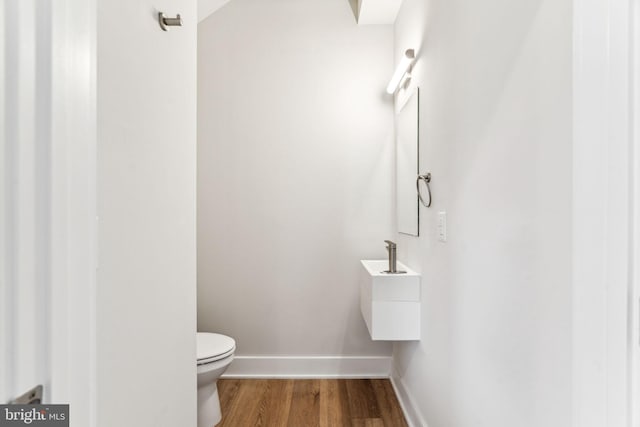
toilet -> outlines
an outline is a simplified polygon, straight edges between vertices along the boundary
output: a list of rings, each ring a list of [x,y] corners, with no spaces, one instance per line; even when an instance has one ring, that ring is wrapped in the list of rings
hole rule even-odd
[[[232,362],[236,346],[233,338],[221,334],[213,333],[197,332],[197,387],[198,409],[198,427],[212,427],[220,422],[222,417],[217,386],[217,380],[224,373],[231,362]]]

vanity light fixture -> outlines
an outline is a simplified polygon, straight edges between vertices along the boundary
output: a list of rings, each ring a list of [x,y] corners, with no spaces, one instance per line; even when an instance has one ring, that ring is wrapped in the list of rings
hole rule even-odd
[[[387,93],[394,94],[407,74],[410,73],[411,67],[415,59],[415,53],[414,49],[407,49],[394,73],[392,78],[387,87]]]

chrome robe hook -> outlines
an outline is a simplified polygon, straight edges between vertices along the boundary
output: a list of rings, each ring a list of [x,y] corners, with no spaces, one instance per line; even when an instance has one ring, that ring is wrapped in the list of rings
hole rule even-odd
[[[159,24],[163,31],[168,31],[167,27],[170,26],[182,26],[182,20],[180,14],[177,14],[175,18],[170,18],[165,16],[163,12],[159,12],[158,15]]]

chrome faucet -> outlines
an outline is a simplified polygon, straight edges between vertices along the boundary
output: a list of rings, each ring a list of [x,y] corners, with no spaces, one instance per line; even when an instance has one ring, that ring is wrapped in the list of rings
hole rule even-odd
[[[382,272],[384,273],[391,274],[405,274],[407,271],[398,270],[398,263],[397,256],[396,252],[398,245],[390,240],[383,241],[387,244],[387,252],[389,252],[389,269]]]
[[[397,245],[395,242],[388,240],[384,240],[387,246],[389,265],[389,269],[384,272],[391,274],[400,274],[407,273],[404,271],[397,271]]]
[[[387,248],[388,254],[389,265],[388,272],[391,273],[395,273],[397,270],[397,247],[396,243],[389,240],[384,240],[387,245],[386,250]]]

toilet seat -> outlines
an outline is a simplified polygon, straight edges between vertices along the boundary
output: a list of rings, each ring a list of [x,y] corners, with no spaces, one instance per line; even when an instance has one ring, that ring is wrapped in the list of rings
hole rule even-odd
[[[221,334],[213,333],[209,333],[197,332],[197,365],[202,365],[220,360],[230,356],[234,353],[236,345],[233,338]]]

